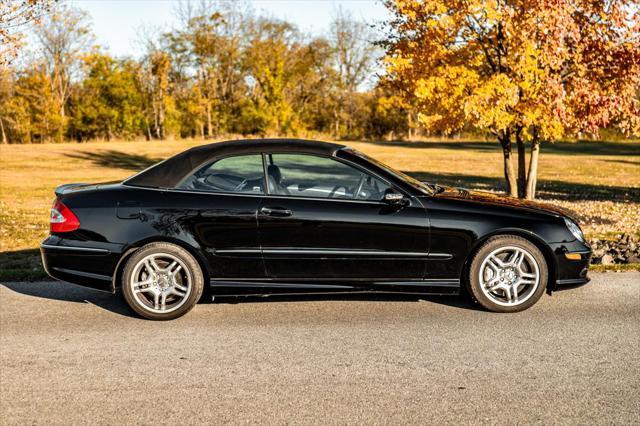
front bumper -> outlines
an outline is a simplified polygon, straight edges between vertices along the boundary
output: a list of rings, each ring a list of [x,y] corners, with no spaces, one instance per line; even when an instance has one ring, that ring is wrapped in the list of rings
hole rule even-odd
[[[112,244],[70,240],[65,239],[55,236],[50,236],[42,242],[40,249],[43,266],[48,275],[56,279],[87,287],[105,291],[113,292],[112,276],[120,255],[120,247]]]
[[[584,284],[590,281],[588,274],[588,269],[592,255],[591,247],[587,244],[576,240],[570,243],[565,243],[551,244],[554,255],[556,266],[556,285],[575,285]]]

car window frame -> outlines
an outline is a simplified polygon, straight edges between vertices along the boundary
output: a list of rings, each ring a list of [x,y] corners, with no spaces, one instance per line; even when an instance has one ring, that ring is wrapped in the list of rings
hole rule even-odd
[[[267,172],[268,161],[266,156],[271,155],[285,154],[294,155],[303,155],[323,158],[333,160],[355,169],[365,174],[380,180],[386,184],[392,189],[402,194],[411,201],[414,197],[407,193],[404,189],[400,188],[395,184],[382,176],[360,165],[333,155],[325,155],[314,153],[310,153],[295,151],[281,151],[262,152],[265,184],[265,192],[264,196],[273,198],[317,200],[348,202],[363,203],[372,204],[370,203],[386,205],[383,200],[369,200],[345,199],[322,197],[300,196],[281,194],[271,194],[269,190],[269,186],[266,179],[268,179]]]
[[[196,194],[236,196],[259,197],[267,197],[275,199],[309,200],[320,201],[361,203],[371,204],[388,205],[382,200],[367,200],[347,199],[300,196],[295,196],[283,194],[270,194],[268,186],[267,177],[267,156],[277,154],[291,154],[312,156],[330,159],[354,168],[362,172],[380,180],[388,185],[395,191],[400,193],[411,202],[410,206],[414,204],[414,196],[407,191],[385,177],[361,165],[340,157],[333,155],[327,155],[297,151],[283,150],[278,150],[274,151],[260,151],[235,154],[213,158],[202,162],[183,178],[173,188],[155,188],[164,191],[172,191]],[[264,191],[259,194],[251,193],[193,190],[178,187],[197,171],[216,162],[229,158],[255,155],[262,156],[262,167],[264,183]]]
[[[232,154],[227,156],[214,158],[202,163],[198,166],[192,169],[192,171],[183,178],[171,189],[175,191],[182,191],[190,193],[219,194],[228,195],[240,195],[257,196],[262,197],[266,195],[268,190],[267,186],[265,165],[264,160],[264,154],[260,152],[251,152],[253,153]],[[192,177],[196,172],[206,167],[210,167],[216,163],[230,158],[239,157],[246,157],[248,156],[257,156],[261,157],[262,174],[264,182],[263,181],[264,190],[260,193],[248,193],[225,191],[192,190],[178,187],[181,185],[188,179]]]

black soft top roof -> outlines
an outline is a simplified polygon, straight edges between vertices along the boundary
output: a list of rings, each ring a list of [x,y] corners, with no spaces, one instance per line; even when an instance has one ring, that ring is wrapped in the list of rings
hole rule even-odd
[[[232,155],[241,154],[269,152],[302,152],[306,153],[333,156],[339,150],[345,147],[344,145],[309,140],[295,139],[246,139],[213,143],[194,147],[167,159],[127,179],[123,183],[127,185],[162,188],[173,188],[192,171],[215,159]]]

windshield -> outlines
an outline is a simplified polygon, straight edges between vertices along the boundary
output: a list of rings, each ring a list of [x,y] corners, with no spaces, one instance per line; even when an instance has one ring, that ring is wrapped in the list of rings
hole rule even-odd
[[[387,165],[361,152],[351,148],[346,148],[345,150],[372,163],[392,175],[406,182],[427,195],[434,195],[437,191],[436,186],[422,182],[410,176]]]

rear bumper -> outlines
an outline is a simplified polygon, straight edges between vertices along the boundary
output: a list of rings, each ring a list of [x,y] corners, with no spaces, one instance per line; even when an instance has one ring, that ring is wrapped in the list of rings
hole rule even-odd
[[[114,291],[112,277],[121,252],[120,247],[105,243],[97,244],[93,242],[89,243],[84,241],[67,240],[55,236],[51,236],[43,241],[40,248],[43,266],[48,275],[56,279],[87,287],[110,292]]]

